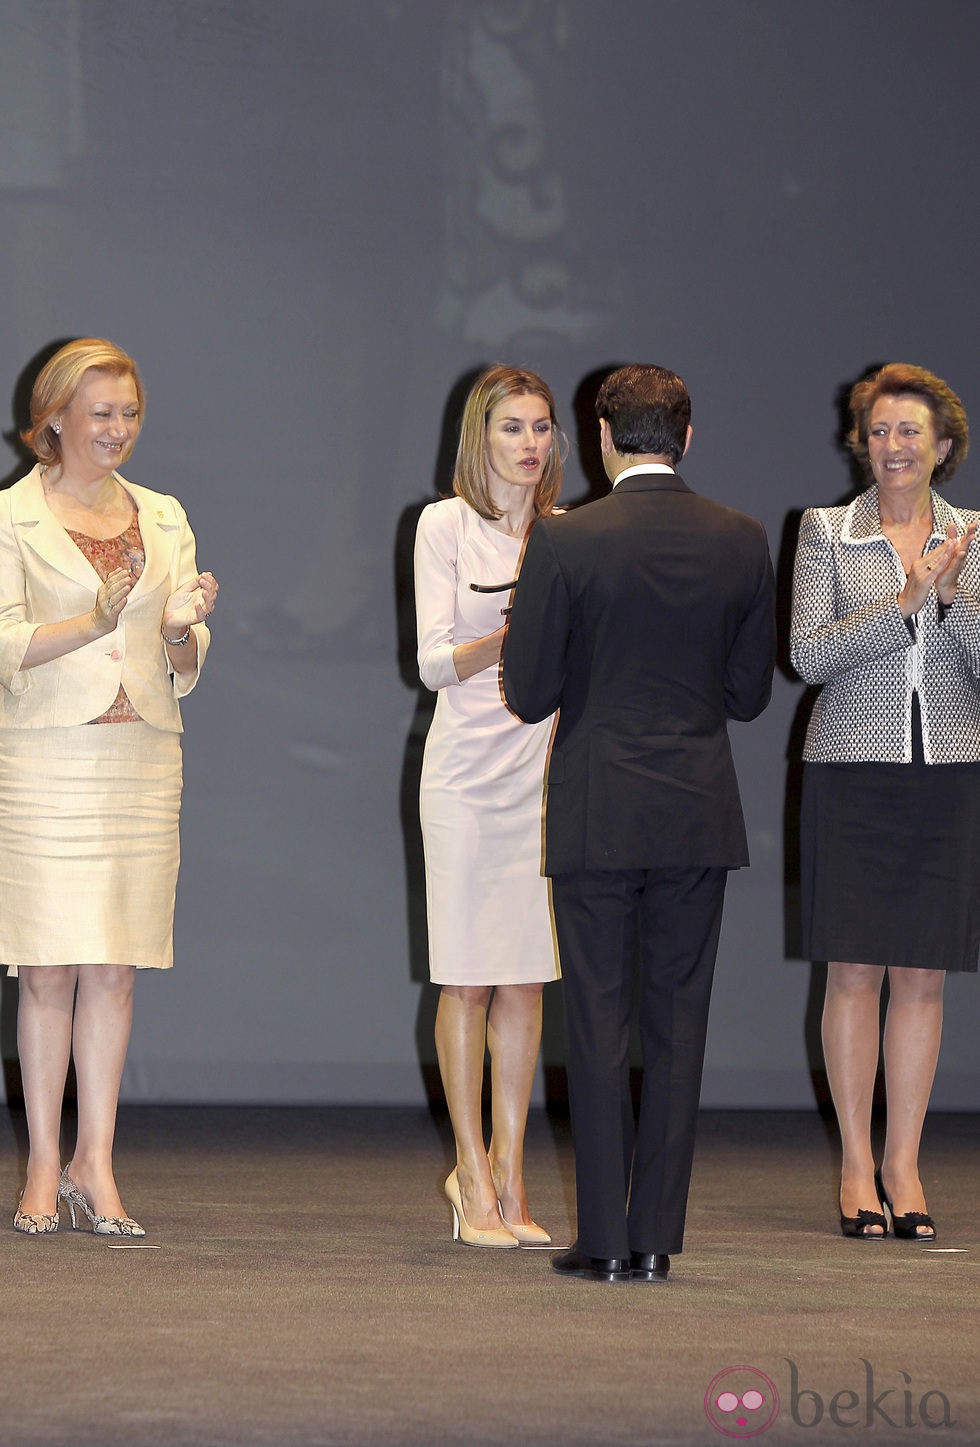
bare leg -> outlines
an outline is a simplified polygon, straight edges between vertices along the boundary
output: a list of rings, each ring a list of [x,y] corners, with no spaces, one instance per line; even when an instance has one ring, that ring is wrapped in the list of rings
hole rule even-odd
[[[829,965],[822,1028],[823,1049],[828,1078],[838,1120],[842,1142],[841,1213],[854,1218],[860,1209],[877,1210],[877,1194],[874,1182],[874,1163],[871,1144],[871,1119],[874,1085],[878,1062],[880,993],[884,975],[884,967],[831,961]],[[881,1227],[870,1227],[867,1235],[882,1235]]]
[[[501,1229],[500,1216],[483,1133],[482,1110],[482,1084],[487,1035],[487,1015],[492,987],[444,985],[441,989],[435,1027],[435,1038],[441,1075],[455,1138],[457,1157],[457,1175],[464,1214],[469,1225],[475,1230]]]
[[[72,1015],[77,978],[77,966],[20,967],[18,974],[19,990],[17,1036],[30,1146],[26,1183],[21,1208],[25,1214],[55,1214],[61,1166],[60,1151],[61,1122],[65,1084],[71,1049]]]
[[[942,1032],[944,971],[919,969],[895,968],[889,971],[890,994],[884,1033],[884,1052],[888,1115],[882,1178],[898,1216],[911,1211],[925,1213],[927,1208],[918,1170],[918,1155],[922,1129],[936,1069]],[[921,1233],[930,1234],[929,1228],[920,1227]]]
[[[523,1176],[524,1138],[534,1074],[540,1045],[542,1022],[542,984],[496,986],[488,1017],[487,1039],[491,1060],[492,1104],[492,1137],[488,1152],[496,1194],[501,1203],[504,1220],[520,1224],[532,1224],[526,1197]]]
[[[69,1172],[98,1215],[121,1217],[127,1215],[116,1187],[112,1167],[112,1152],[120,1083],[131,1031],[135,969],[128,966],[89,965],[78,967],[78,991],[74,1021],[73,1044],[78,1100],[78,1134]]]

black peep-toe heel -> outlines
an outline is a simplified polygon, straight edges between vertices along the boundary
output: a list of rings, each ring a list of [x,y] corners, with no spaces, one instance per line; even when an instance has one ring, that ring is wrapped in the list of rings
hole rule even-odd
[[[892,1203],[883,1185],[882,1175],[879,1169],[875,1176],[876,1188],[880,1198],[891,1216],[893,1232],[896,1238],[916,1241],[927,1244],[936,1241],[936,1227],[933,1219],[929,1214],[920,1212],[907,1212],[900,1216],[896,1216]],[[923,1231],[918,1228],[928,1228]]]

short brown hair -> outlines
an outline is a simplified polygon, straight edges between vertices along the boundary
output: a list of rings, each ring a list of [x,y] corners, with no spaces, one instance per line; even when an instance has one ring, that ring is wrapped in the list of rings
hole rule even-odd
[[[131,376],[137,392],[140,428],[144,417],[145,395],[135,360],[111,342],[96,338],[80,338],[66,345],[53,355],[43,367],[35,380],[30,403],[31,426],[21,434],[23,441],[34,453],[40,463],[47,466],[58,463],[61,457],[60,439],[51,426],[55,418],[69,406],[87,371],[99,371],[115,377]]]
[[[852,423],[846,442],[866,475],[871,473],[867,442],[871,413],[879,397],[909,395],[918,398],[929,407],[938,441],[949,440],[951,445],[942,464],[941,479],[934,474],[933,482],[950,477],[968,454],[969,434],[966,413],[960,400],[944,380],[923,368],[911,364],[891,363],[857,383],[851,391],[849,401]]]
[[[470,391],[463,409],[452,490],[471,506],[483,518],[494,521],[501,516],[491,501],[487,468],[487,425],[493,408],[510,397],[518,395],[537,395],[547,404],[553,432],[553,443],[535,491],[534,507],[536,516],[546,516],[552,511],[560,492],[562,477],[562,449],[565,439],[557,420],[553,395],[545,382],[533,372],[497,363],[479,376]]]

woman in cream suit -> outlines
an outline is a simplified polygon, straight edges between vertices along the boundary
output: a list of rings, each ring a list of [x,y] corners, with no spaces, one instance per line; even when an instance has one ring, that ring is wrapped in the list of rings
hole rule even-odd
[[[30,1140],[27,1179],[14,1227],[33,1236],[56,1231],[63,1199],[76,1226],[76,1207],[100,1235],[144,1235],[124,1209],[113,1175],[112,1150],[119,1086],[130,1033],[135,969],[171,967],[181,779],[179,699],[195,686],[210,640],[204,619],[214,608],[218,587],[210,573],[197,573],[193,535],[177,499],[133,485],[115,471],[131,453],[142,424],[145,397],[134,361],[109,342],[85,338],[62,348],[41,370],[34,387],[27,441],[39,464],[0,498],[0,960],[19,976],[18,1043]],[[60,1127],[66,1073],[73,1055],[77,1082],[78,1128],[73,1159],[61,1170]]]

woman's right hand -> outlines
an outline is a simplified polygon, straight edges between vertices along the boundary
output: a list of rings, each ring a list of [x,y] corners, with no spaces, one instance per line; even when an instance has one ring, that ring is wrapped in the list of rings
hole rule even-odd
[[[976,525],[972,522],[961,537],[954,523],[950,523],[944,543],[916,559],[908,575],[905,587],[897,596],[901,612],[906,619],[921,609],[934,586],[941,600],[948,606],[954,599],[959,576],[977,531]]]
[[[460,683],[488,668],[497,666],[500,661],[506,629],[506,625],[484,637],[465,644],[457,645],[453,652],[453,665]]]
[[[120,615],[125,606],[136,579],[131,570],[119,568],[111,572],[98,591],[92,615],[98,636],[115,630]]]
[[[951,606],[955,600],[959,577],[977,533],[977,523],[971,522],[961,537],[954,524],[950,523],[947,533],[947,551],[949,555],[945,565],[933,572],[934,584],[941,602],[946,606]]]

